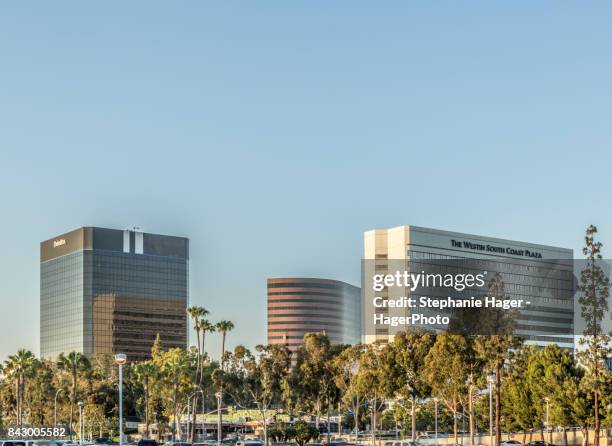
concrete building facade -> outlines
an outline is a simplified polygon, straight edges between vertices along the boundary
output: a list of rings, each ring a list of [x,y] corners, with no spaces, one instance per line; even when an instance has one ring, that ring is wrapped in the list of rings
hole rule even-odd
[[[446,263],[447,267],[453,262],[470,261],[481,261],[494,272],[497,268],[504,282],[506,295],[512,298],[522,298],[530,304],[519,311],[515,333],[524,337],[527,343],[543,345],[553,342],[568,348],[574,348],[574,277],[572,269],[573,250],[563,248],[476,235],[406,225],[387,229],[377,229],[364,232],[364,261],[378,272],[383,272],[395,261],[419,269],[428,265]],[[386,326],[372,326],[371,314],[362,321],[364,329],[364,343],[392,340],[393,334]],[[384,300],[410,295],[410,289],[390,289],[389,294],[384,294]],[[401,316],[409,315],[411,310],[403,308],[383,308],[374,310]],[[365,294],[366,284],[361,284]],[[363,315],[367,313],[366,309],[362,309]]]

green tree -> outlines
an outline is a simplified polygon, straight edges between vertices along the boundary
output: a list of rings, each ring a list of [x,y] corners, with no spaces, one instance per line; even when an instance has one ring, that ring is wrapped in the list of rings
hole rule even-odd
[[[509,430],[523,430],[523,444],[532,440],[531,435],[534,424],[534,420],[538,419],[538,414],[537,407],[533,399],[532,387],[527,379],[530,363],[537,350],[534,345],[524,346],[511,354],[509,361],[509,366],[503,386],[503,414],[509,425]],[[530,435],[529,439],[526,438],[528,431]]]
[[[16,424],[19,428],[23,427],[24,404],[26,384],[26,379],[32,375],[33,369],[36,363],[36,359],[34,355],[31,351],[25,349],[21,349],[14,355],[10,355],[4,364],[3,371],[4,375],[15,385],[16,413]]]
[[[202,380],[203,358],[203,340],[200,335],[203,330],[202,324],[205,320],[203,318],[209,314],[209,311],[200,306],[191,306],[187,308],[187,312],[192,319],[194,329],[196,337],[197,355],[194,385],[197,388],[201,388]],[[192,413],[187,416],[191,416],[191,430],[189,433],[190,441],[193,442],[195,433],[195,422],[198,404],[198,398],[199,392],[194,393],[192,408]]]
[[[546,406],[548,405],[548,427],[558,426],[563,428],[564,434],[564,444],[567,445],[566,427],[574,425],[580,421],[575,412],[575,400],[585,398],[581,393],[580,384],[584,371],[578,365],[568,350],[560,348],[556,343],[534,352],[529,359],[526,377],[527,383],[532,395],[531,399],[536,415],[537,424],[541,426],[546,423]],[[552,443],[552,438],[548,441]]]
[[[272,439],[273,442],[287,443],[295,437],[295,430],[292,425],[281,421],[277,421],[269,426],[267,431],[268,433],[268,437]]]
[[[196,374],[196,384],[199,383],[200,373],[202,358],[202,343],[200,335],[202,327],[201,322],[205,316],[206,316],[210,313],[207,310],[200,306],[191,306],[187,308],[187,312],[192,319],[194,330],[196,334],[197,355]]]
[[[228,332],[229,332],[235,328],[234,323],[230,321],[226,320],[222,320],[217,323],[215,327],[216,331],[220,333],[222,337],[221,350],[221,357],[220,361],[221,365],[221,369],[223,369],[225,352],[226,337]]]
[[[393,352],[390,366],[395,372],[393,378],[395,381],[394,385],[399,389],[399,394],[404,396],[406,401],[410,400],[411,404],[411,438],[413,442],[416,441],[416,421],[417,423],[416,411],[417,399],[424,399],[430,395],[431,388],[423,373],[426,365],[426,358],[435,341],[435,336],[429,332],[412,330],[412,331],[397,333],[391,345]]]
[[[321,414],[325,405],[329,403],[334,384],[333,380],[332,363],[332,347],[328,337],[323,333],[309,333],[304,336],[304,340],[298,351],[297,363],[297,367],[302,395],[305,404],[310,406],[315,413],[315,428],[319,428]]]
[[[309,441],[318,439],[319,435],[319,430],[302,420],[300,420],[295,423],[294,428],[294,438],[298,446],[305,446]]]
[[[342,396],[341,399],[342,403],[349,409],[353,416],[353,420],[355,431],[359,431],[359,418],[361,403],[361,397],[355,384],[355,377],[358,372],[359,364],[364,347],[362,344],[356,344],[345,349],[337,356],[334,359],[332,365],[334,378],[336,386],[340,391]]]
[[[217,387],[220,397],[221,403],[223,400],[223,376],[225,369],[225,353],[226,341],[227,333],[235,328],[234,323],[228,320],[224,320],[217,322],[215,327],[216,331],[220,333],[222,338],[221,343],[220,372],[216,373]],[[218,412],[218,424],[222,430],[222,412],[220,409]],[[223,433],[220,433],[221,438]]]
[[[581,316],[585,325],[583,333],[584,337],[580,339],[580,344],[586,346],[585,350],[579,352],[579,358],[586,370],[586,374],[582,384],[593,400],[593,413],[595,437],[593,446],[599,446],[600,438],[601,419],[600,415],[601,407],[601,402],[604,396],[602,391],[605,387],[606,375],[610,372],[605,369],[605,362],[612,351],[610,344],[610,335],[602,330],[601,322],[608,309],[608,302],[610,282],[601,265],[602,242],[596,241],[595,236],[598,231],[596,226],[590,225],[586,231],[583,253],[586,257],[586,263],[581,272],[579,289],[581,293],[579,300],[581,307]]]
[[[137,381],[142,385],[144,401],[145,434],[145,438],[149,438],[150,414],[150,408],[149,399],[151,384],[154,379],[156,379],[159,374],[159,368],[151,361],[144,361],[136,364],[134,367],[134,374]]]
[[[204,319],[200,321],[200,327],[202,335],[202,349],[203,355],[206,355],[205,350],[205,345],[206,333],[212,333],[216,331],[216,325],[211,323],[210,321]]]
[[[189,352],[178,348],[174,348],[162,353],[158,358],[153,357],[153,362],[159,367],[164,387],[170,391],[169,398],[171,402],[171,413],[173,421],[172,430],[173,441],[176,439],[179,416],[180,404],[192,388],[192,381],[191,369],[192,361]]]
[[[25,406],[29,415],[28,420],[31,426],[44,426],[53,424],[51,405],[48,403],[53,400],[56,389],[54,385],[55,372],[52,361],[44,360],[35,360],[32,365],[30,376],[25,385],[28,398],[24,400]]]
[[[77,399],[79,373],[86,371],[91,366],[90,362],[86,356],[80,352],[72,351],[68,355],[60,354],[57,361],[57,366],[59,370],[69,373],[72,381],[71,387],[70,412],[69,424],[71,432],[71,439],[74,428],[74,409]]]
[[[267,421],[271,407],[282,400],[282,383],[288,374],[291,361],[291,355],[287,347],[283,345],[258,345],[256,348],[259,355],[255,357],[244,346],[238,346],[230,357],[228,370],[225,381],[227,386],[235,401],[246,407],[256,406],[263,420],[264,436],[264,443],[268,443],[268,425]]]
[[[453,431],[455,444],[458,444],[458,418],[461,399],[466,392],[467,388],[466,384],[469,373],[468,357],[467,353],[468,349],[466,338],[456,334],[439,334],[434,344],[425,358],[426,365],[424,371],[425,378],[431,387],[433,395],[438,397],[454,415]]]
[[[502,384],[505,363],[509,359],[512,350],[519,348],[522,340],[514,335],[514,329],[517,315],[516,311],[488,308],[486,318],[480,328],[482,334],[475,337],[474,347],[477,357],[483,361],[484,366],[494,374],[495,409],[494,413],[495,427],[495,446],[501,446],[501,412]],[[501,300],[508,299],[505,293],[505,286],[500,273],[496,271],[489,283],[489,295]]]
[[[354,380],[354,391],[365,401],[370,412],[370,420],[372,441],[376,444],[376,436],[377,414],[383,404],[386,397],[390,397],[393,395],[389,391],[389,369],[385,367],[386,363],[383,358],[383,352],[386,348],[379,344],[370,344],[365,346],[359,358],[359,361]]]

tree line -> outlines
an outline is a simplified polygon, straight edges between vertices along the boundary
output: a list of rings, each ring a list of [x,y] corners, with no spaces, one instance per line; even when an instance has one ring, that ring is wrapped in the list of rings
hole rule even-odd
[[[604,364],[610,353],[610,338],[600,325],[607,308],[609,282],[600,265],[601,244],[595,240],[596,227],[587,228],[584,253],[588,257],[580,279],[582,316],[586,322],[581,353],[575,354],[554,344],[541,348],[524,344],[521,338],[512,334],[477,335],[411,330],[397,334],[391,342],[353,345],[333,345],[325,333],[307,333],[295,358],[283,344],[259,345],[252,351],[242,344],[226,352],[226,337],[234,328],[232,321],[210,322],[205,308],[195,306],[188,309],[197,344],[187,349],[162,349],[159,337],[153,345],[150,360],[129,363],[125,368],[124,413],[144,420],[146,437],[150,434],[150,425],[155,423],[160,435],[195,439],[196,414],[217,413],[217,405],[257,410],[260,416],[265,439],[290,438],[301,444],[317,436],[322,424],[328,425],[332,414],[341,417],[344,425],[357,431],[367,430],[374,440],[379,429],[398,427],[414,439],[418,430],[432,430],[435,417],[441,430],[451,431],[457,444],[460,426],[465,425],[473,445],[477,433],[487,433],[490,424],[498,446],[503,432],[522,431],[525,440],[535,432],[556,426],[562,430],[567,445],[567,427],[576,426],[584,431],[584,443],[588,442],[588,429],[612,428],[612,375]],[[37,358],[23,348],[3,362],[0,371],[0,428],[65,424],[77,432],[78,419],[77,402],[83,401],[85,431],[91,437],[111,436],[118,431],[117,368],[111,355],[99,355],[89,358],[77,351],[61,355],[55,360]],[[215,359],[207,352],[205,343],[212,332],[217,332],[222,354]],[[502,276],[495,274],[488,287],[498,296],[504,296]],[[189,419],[186,432],[179,420]],[[599,446],[599,435],[592,439]],[[303,421],[312,418],[313,426]]]

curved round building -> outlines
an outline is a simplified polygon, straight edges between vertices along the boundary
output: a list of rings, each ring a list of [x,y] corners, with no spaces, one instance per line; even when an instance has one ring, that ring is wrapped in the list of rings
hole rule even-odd
[[[360,288],[341,281],[315,278],[270,278],[267,282],[268,322],[268,344],[284,344],[288,346],[291,352],[295,353],[301,344],[306,333],[319,332],[325,332],[333,344],[354,344],[360,342],[361,332],[361,292]]]

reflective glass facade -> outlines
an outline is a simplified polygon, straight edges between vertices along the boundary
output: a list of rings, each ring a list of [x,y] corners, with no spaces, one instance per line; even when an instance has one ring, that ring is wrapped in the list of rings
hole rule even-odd
[[[84,251],[78,251],[41,264],[40,315],[40,338],[41,352],[42,356],[56,355],[60,352],[85,351],[84,344],[84,255]]]
[[[41,243],[41,356],[56,357],[60,352],[79,351],[89,355],[125,352],[130,359],[137,360],[148,358],[154,339],[159,335],[163,348],[180,347],[185,348],[187,344],[187,314],[189,274],[188,240],[184,238],[98,228],[83,228]]]

